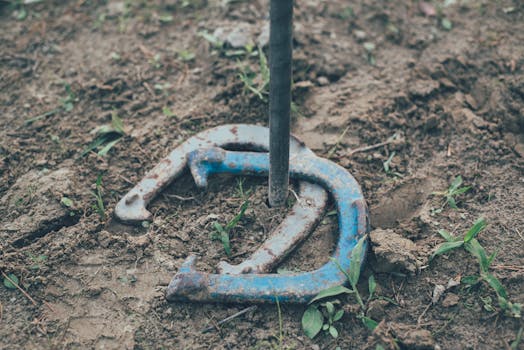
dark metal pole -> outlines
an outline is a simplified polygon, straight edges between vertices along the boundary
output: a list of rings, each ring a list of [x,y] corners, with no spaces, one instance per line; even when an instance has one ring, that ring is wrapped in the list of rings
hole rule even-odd
[[[269,96],[270,132],[270,158],[269,181],[269,205],[275,207],[284,205],[287,199],[289,178],[289,150],[290,128],[291,86],[292,36],[292,24],[293,0],[271,0],[270,5],[270,92]]]

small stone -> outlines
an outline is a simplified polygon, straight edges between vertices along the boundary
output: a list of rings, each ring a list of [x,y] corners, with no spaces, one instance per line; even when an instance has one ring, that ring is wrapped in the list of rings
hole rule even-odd
[[[432,302],[433,304],[437,304],[439,300],[442,295],[446,290],[446,289],[443,285],[437,284],[434,289],[433,291],[432,298]]]
[[[358,41],[364,41],[366,39],[367,35],[365,31],[359,30],[354,30],[353,33],[355,37]]]
[[[374,268],[376,272],[408,272],[414,274],[417,270],[419,265],[416,257],[417,247],[412,241],[397,234],[392,229],[376,229],[370,233],[370,237],[372,248],[376,261]]]
[[[459,302],[460,299],[458,295],[453,293],[447,293],[447,294],[442,302],[442,306],[447,308],[449,307],[456,306]]]
[[[317,81],[320,86],[324,86],[329,85],[329,81],[328,78],[324,77],[325,76],[321,76],[317,78]]]

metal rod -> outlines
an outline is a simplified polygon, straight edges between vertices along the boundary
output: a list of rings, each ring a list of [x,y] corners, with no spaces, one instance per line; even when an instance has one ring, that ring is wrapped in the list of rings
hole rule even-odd
[[[273,207],[283,206],[287,200],[289,177],[289,150],[290,128],[291,86],[292,72],[291,68],[292,56],[292,26],[293,0],[271,0],[270,7],[270,88],[269,100],[270,128],[270,150],[269,189],[269,204]]]

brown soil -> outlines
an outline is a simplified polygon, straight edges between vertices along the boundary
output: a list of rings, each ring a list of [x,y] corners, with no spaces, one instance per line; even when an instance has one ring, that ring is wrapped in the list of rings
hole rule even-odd
[[[187,174],[150,205],[156,219],[147,228],[124,225],[111,218],[114,205],[154,164],[183,140],[201,130],[226,123],[267,124],[267,104],[242,87],[237,59],[257,68],[258,58],[230,57],[201,37],[198,32],[242,28],[243,38],[255,42],[268,18],[268,1],[157,0],[153,1],[46,1],[25,6],[25,10],[0,0],[0,268],[3,273],[16,275],[35,304],[17,290],[0,287],[0,348],[11,349],[255,349],[278,348],[279,321],[276,305],[265,305],[205,335],[200,330],[246,307],[241,305],[167,303],[164,298],[165,287],[189,253],[200,254],[200,268],[212,272],[219,261],[227,258],[219,242],[210,240],[214,220],[224,224],[236,214],[243,201],[237,178],[223,177],[213,180],[208,191],[198,191]],[[360,183],[370,207],[372,226],[412,241],[408,272],[382,272],[379,259],[369,259],[363,274],[361,290],[365,296],[367,276],[375,274],[378,294],[395,300],[397,305],[374,301],[371,314],[381,323],[373,335],[349,312],[338,323],[338,340],[322,333],[312,341],[305,336],[299,323],[305,306],[282,305],[283,345],[295,349],[360,349],[393,335],[405,349],[505,349],[513,342],[523,323],[500,313],[485,311],[482,299],[497,297],[485,284],[471,289],[456,285],[443,302],[430,306],[435,285],[478,272],[476,260],[461,250],[428,263],[427,257],[442,240],[437,232],[441,227],[460,235],[481,215],[490,223],[478,238],[488,252],[499,251],[492,270],[505,286],[512,301],[524,303],[523,265],[524,193],[524,4],[520,1],[451,1],[433,16],[425,16],[417,1],[329,1],[298,0],[295,7],[294,96],[299,112],[293,119],[293,132],[317,153],[346,167]],[[240,262],[262,242],[285,214],[265,206],[265,180],[247,178],[242,185],[251,203],[246,215],[232,233],[233,262]],[[335,217],[330,215],[282,267],[309,271],[326,261],[336,239]],[[110,122],[112,112],[123,118],[127,134],[104,157],[92,152],[81,158],[81,153],[94,137],[91,130]],[[472,189],[459,197],[458,211],[445,206],[441,213],[434,212],[443,202],[431,192],[444,190],[458,174]],[[102,220],[94,207],[97,175],[103,174],[103,198],[108,219]],[[386,141],[396,133],[397,139],[386,146],[356,153],[352,150]],[[65,84],[69,85],[75,97],[67,112]],[[355,300],[342,298],[344,309],[351,311]],[[382,167],[394,151],[388,175]],[[441,24],[445,16],[454,26],[448,31]],[[65,196],[74,202],[69,209],[60,201]],[[367,42],[376,44],[371,53],[366,52]]]

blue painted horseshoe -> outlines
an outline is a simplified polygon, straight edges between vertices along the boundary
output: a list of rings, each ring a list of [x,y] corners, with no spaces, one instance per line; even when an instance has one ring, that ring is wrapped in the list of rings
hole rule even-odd
[[[115,216],[125,222],[139,222],[152,219],[152,215],[146,208],[149,202],[164,188],[178,177],[187,166],[189,154],[201,148],[218,147],[231,147],[254,151],[269,151],[269,129],[262,126],[242,124],[231,124],[216,127],[201,132],[184,141],[147,173],[145,177],[120,200],[115,208]],[[299,185],[299,199],[287,216],[271,234],[268,240],[261,245],[250,257],[238,265],[231,265],[226,262],[220,262],[218,268],[221,273],[233,274],[269,272],[277,264],[301,241],[315,228],[321,217],[327,203],[327,194],[322,187],[315,184],[302,181]],[[313,155],[312,151],[296,138],[292,136],[290,140],[290,154],[296,156]]]
[[[166,292],[166,298],[171,301],[228,302],[273,302],[277,299],[281,302],[306,303],[321,291],[346,282],[346,277],[342,271],[349,271],[352,250],[360,238],[367,233],[369,228],[367,207],[358,183],[344,168],[328,160],[311,155],[290,158],[290,176],[319,184],[329,190],[336,202],[338,215],[339,238],[333,258],[320,268],[314,271],[289,274],[245,274],[237,275],[202,273],[195,268],[196,256],[192,255],[188,257],[170,283]],[[189,166],[197,186],[206,186],[208,176],[217,173],[245,174],[259,176],[267,176],[269,168],[269,158],[267,153],[239,152],[226,151],[218,147],[193,151],[189,155]]]

